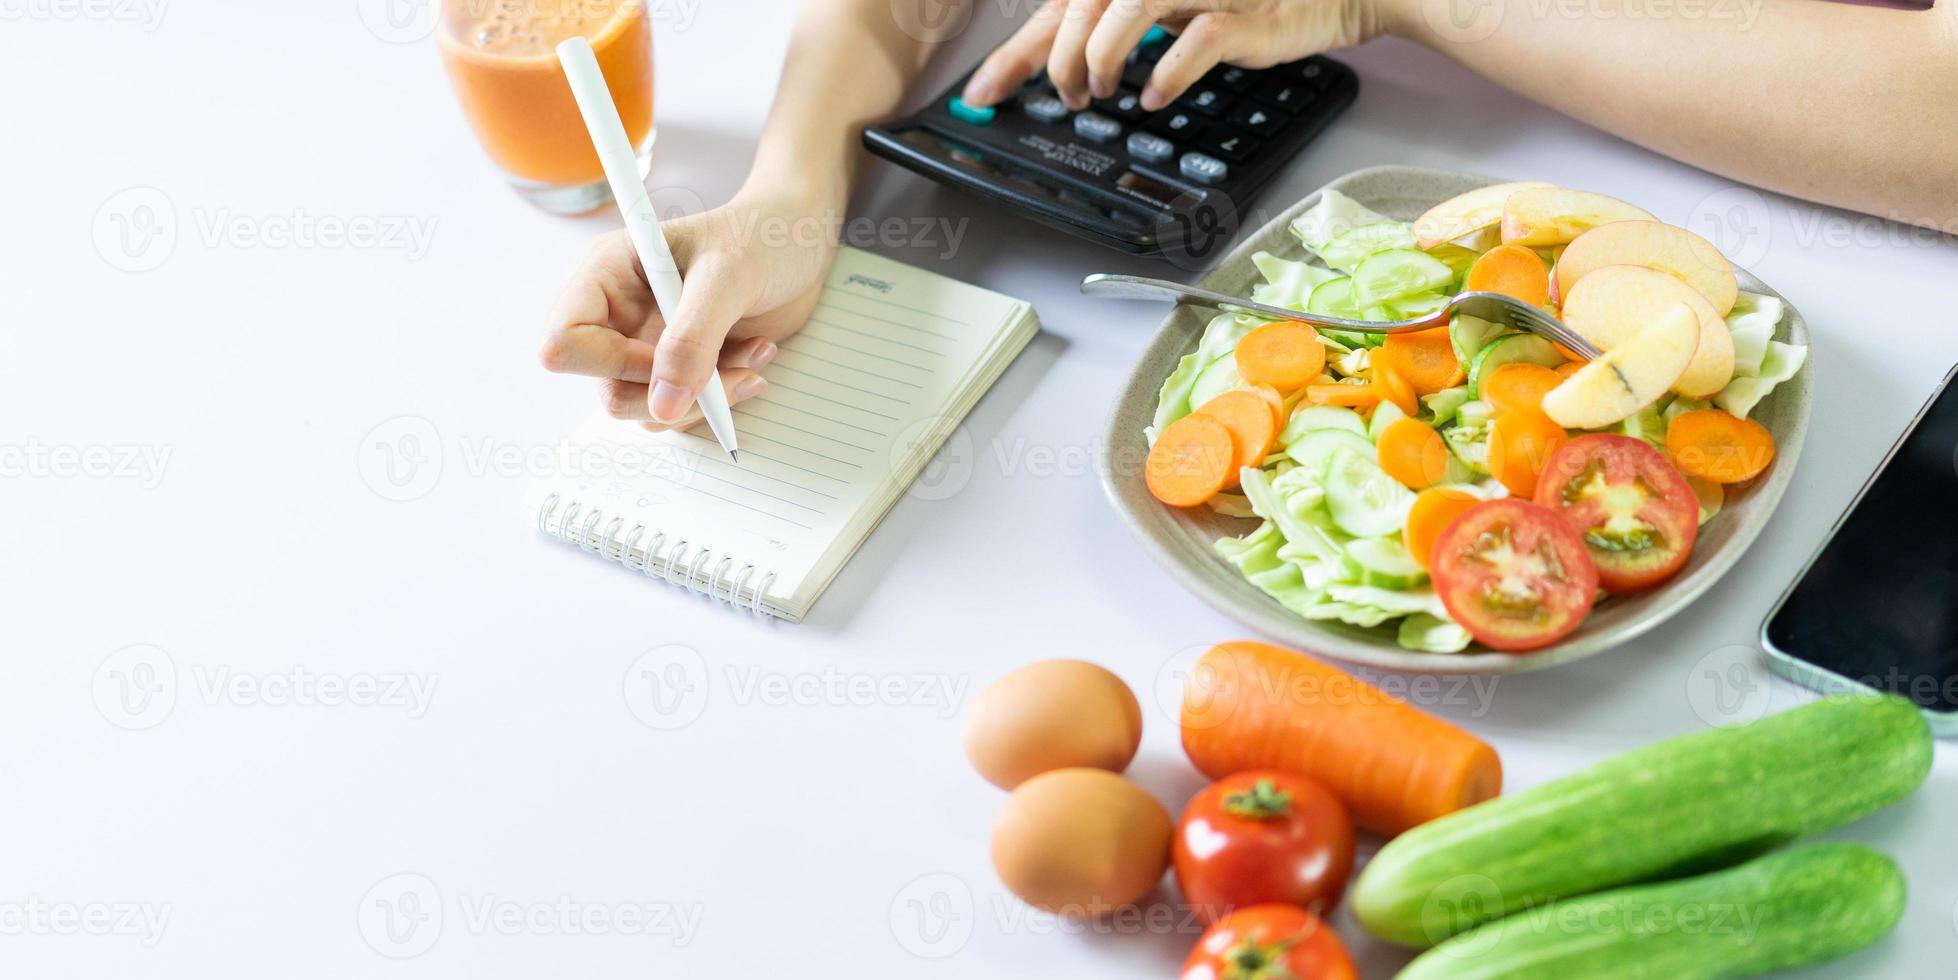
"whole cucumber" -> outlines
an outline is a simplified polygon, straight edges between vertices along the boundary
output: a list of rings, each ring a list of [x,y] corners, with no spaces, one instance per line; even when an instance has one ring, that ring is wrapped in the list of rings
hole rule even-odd
[[[1849,822],[1904,798],[1927,777],[1933,740],[1917,707],[1898,697],[1859,694],[1829,697],[1749,724],[1685,735],[1634,750],[1532,789],[1485,802],[1421,825],[1393,839],[1367,864],[1350,895],[1357,919],[1370,931],[1397,944],[1422,947],[1523,908],[1621,885],[1684,876],[1735,863],[1806,834]]]
[[[1906,898],[1905,880],[1892,859],[1857,843],[1825,843],[1799,847],[1760,858],[1731,869],[1677,881],[1624,888],[1556,902],[1517,913],[1452,938],[1421,955],[1398,975],[1398,980],[1692,980],[1752,975],[1827,962],[1862,948],[1888,933],[1901,918]]]

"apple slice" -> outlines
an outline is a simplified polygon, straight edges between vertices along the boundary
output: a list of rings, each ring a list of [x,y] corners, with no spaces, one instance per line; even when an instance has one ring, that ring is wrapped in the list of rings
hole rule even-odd
[[[1699,317],[1699,346],[1688,369],[1674,384],[1674,391],[1691,398],[1707,398],[1722,389],[1733,376],[1735,359],[1732,336],[1723,318],[1700,292],[1674,276],[1640,265],[1610,265],[1594,270],[1576,282],[1562,302],[1561,317],[1566,324],[1601,350],[1612,350],[1672,306],[1685,304]],[[1569,259],[1568,249],[1558,264],[1560,269]]]
[[[1553,188],[1551,184],[1535,181],[1494,184],[1464,193],[1434,206],[1415,221],[1414,226],[1418,247],[1427,249],[1439,244],[1472,235],[1484,229],[1500,225],[1504,211],[1504,204],[1511,195],[1521,190]]]
[[[1656,220],[1653,215],[1623,201],[1595,193],[1551,187],[1521,190],[1511,195],[1504,204],[1501,224],[1503,243],[1536,247],[1566,244],[1593,228],[1610,222],[1626,220]]]
[[[1596,359],[1585,364],[1544,395],[1540,406],[1553,421],[1564,428],[1595,429],[1618,423],[1651,404],[1673,386],[1691,362],[1699,343],[1700,319],[1689,305],[1682,303],[1664,309],[1659,316]]]
[[[1722,318],[1731,310],[1739,293],[1733,266],[1712,243],[1690,231],[1656,221],[1628,220],[1603,224],[1578,236],[1565,250],[1555,273],[1555,293],[1566,296],[1583,276],[1609,265],[1642,265],[1675,276],[1704,295]]]

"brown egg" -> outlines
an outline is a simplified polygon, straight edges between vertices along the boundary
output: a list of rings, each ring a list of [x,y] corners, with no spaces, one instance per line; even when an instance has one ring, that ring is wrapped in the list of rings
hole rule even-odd
[[[970,762],[985,779],[1009,791],[1033,776],[1056,769],[1082,766],[1121,772],[1137,751],[1141,734],[1141,711],[1135,695],[1119,677],[1099,666],[1079,660],[1049,660],[1026,665],[1002,677],[979,693],[964,716],[963,743]]]
[[[1171,815],[1155,798],[1123,777],[1095,768],[1069,768],[1044,773],[1026,781],[1012,793],[994,823],[990,846],[995,869],[1006,886],[1029,904],[1064,916],[1082,918],[1099,915],[1141,899],[1158,884],[1169,862],[1172,833]]]

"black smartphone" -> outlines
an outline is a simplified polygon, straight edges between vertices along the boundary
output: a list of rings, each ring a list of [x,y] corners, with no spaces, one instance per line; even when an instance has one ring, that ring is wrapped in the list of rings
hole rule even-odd
[[[1958,735],[1958,387],[1952,384],[1956,366],[1944,378],[1764,622],[1762,640],[1769,668],[1795,682],[1826,691],[1874,689],[1907,697],[1922,708],[1939,736]]]

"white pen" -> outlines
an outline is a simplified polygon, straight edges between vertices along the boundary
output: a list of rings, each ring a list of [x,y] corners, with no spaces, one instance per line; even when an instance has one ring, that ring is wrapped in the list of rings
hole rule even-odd
[[[679,309],[682,280],[640,176],[635,155],[590,44],[584,37],[573,37],[556,45],[556,52],[624,220],[625,229],[642,265],[658,307],[669,316]],[[697,395],[703,416],[722,448],[738,462],[736,431],[718,368]]]

